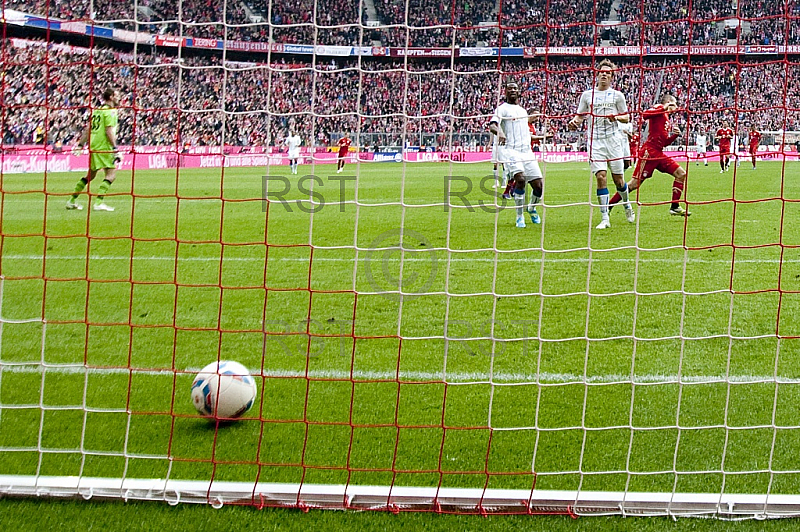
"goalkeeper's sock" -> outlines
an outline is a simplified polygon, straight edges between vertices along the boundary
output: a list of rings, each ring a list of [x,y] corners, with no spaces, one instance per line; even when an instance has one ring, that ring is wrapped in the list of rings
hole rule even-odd
[[[671,208],[675,209],[679,206],[678,202],[681,198],[684,188],[684,183],[677,180],[676,179],[673,183]]]
[[[597,189],[597,195],[601,214],[604,219],[608,217],[609,192],[607,188]]]
[[[88,184],[88,180],[84,177],[79,180],[74,189],[74,191],[71,197],[71,200],[74,201],[85,188]]]
[[[516,212],[519,217],[523,214],[523,209],[525,201],[525,188],[521,189],[515,189],[513,196],[516,207]]]
[[[98,193],[96,201],[99,203],[103,203],[105,195],[108,191],[112,183],[105,178],[98,188]]]

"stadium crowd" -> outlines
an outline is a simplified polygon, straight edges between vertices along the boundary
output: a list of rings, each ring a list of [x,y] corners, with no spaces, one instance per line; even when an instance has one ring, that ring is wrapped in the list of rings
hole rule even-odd
[[[416,144],[447,146],[484,143],[487,119],[500,100],[502,81],[513,77],[521,84],[524,106],[546,116],[557,143],[574,142],[575,136],[567,132],[566,123],[574,113],[580,93],[595,82],[591,58],[512,59],[457,62],[430,60],[404,61],[339,59],[311,63],[281,61],[270,64],[223,62],[219,56],[175,57],[157,53],[132,55],[106,48],[88,49],[13,38],[4,42],[6,62],[3,101],[2,140],[5,145],[39,143],[69,145],[75,142],[88,107],[97,104],[97,95],[108,86],[118,87],[122,95],[120,142],[141,145],[218,145],[261,146],[274,145],[292,128],[320,147],[333,142],[347,130],[358,136],[353,142],[361,146]],[[744,129],[754,122],[760,130],[800,130],[800,94],[785,88],[800,85],[800,65],[778,61],[738,63],[714,59],[672,60],[637,58],[622,62],[613,83],[626,97],[635,117],[655,101],[659,93],[671,92],[688,111],[678,116],[678,123],[692,131],[714,131],[724,117]]]
[[[466,46],[536,46],[590,46],[606,40],[618,45],[703,45],[726,44],[733,40],[746,44],[800,44],[800,2],[757,0],[738,3],[734,0],[668,0],[661,2],[622,0],[616,8],[611,0],[485,0],[458,1],[442,0],[374,0],[378,27],[367,26],[367,7],[359,2],[335,2],[331,0],[183,0],[141,0],[137,2],[104,0],[6,0],[5,8],[67,20],[89,19],[120,28],[163,34],[251,41],[337,45],[437,47]],[[617,26],[599,26],[602,21],[619,21]],[[735,22],[726,26],[726,19]]]

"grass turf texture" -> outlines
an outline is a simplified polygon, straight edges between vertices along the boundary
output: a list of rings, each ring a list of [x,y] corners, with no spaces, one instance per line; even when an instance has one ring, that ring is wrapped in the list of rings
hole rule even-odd
[[[796,315],[800,282],[798,204],[800,184],[780,178],[790,167],[763,161],[755,172],[746,163],[735,173],[691,164],[687,196],[693,216],[687,220],[668,215],[668,204],[639,206],[637,224],[627,225],[620,208],[614,210],[610,231],[593,230],[600,217],[586,202],[597,199],[585,164],[546,165],[544,224],[516,230],[513,210],[466,209],[457,197],[444,209],[446,176],[453,175],[452,190],[460,192],[471,182],[470,203],[494,201],[479,186],[490,165],[390,164],[351,165],[338,177],[331,166],[300,166],[301,176],[288,176],[288,168],[271,168],[269,176],[289,179],[288,201],[304,197],[296,184],[305,170],[321,177],[315,188],[327,204],[310,215],[292,202],[263,204],[263,169],[224,169],[121,173],[107,200],[116,212],[66,211],[63,205],[79,174],[4,175],[2,185],[2,316],[6,320],[46,319],[47,323],[5,321],[2,331],[0,395],[0,473],[289,482],[383,484],[530,489],[535,480],[539,489],[795,493],[798,488],[798,339],[800,328]],[[219,356],[263,372],[256,404],[243,421],[218,427],[196,416],[188,396],[193,372]],[[642,187],[640,202],[669,202],[672,179],[659,175]],[[409,230],[401,273],[400,252],[370,252],[369,247],[397,246],[400,226]],[[401,276],[405,291],[426,293],[403,301],[375,291],[396,289]],[[343,181],[345,205],[340,205],[340,177],[357,175],[358,181]],[[89,366],[41,370],[41,363]],[[285,182],[269,182],[273,201]],[[492,318],[498,343],[489,342]],[[262,328],[271,333],[264,348]]]

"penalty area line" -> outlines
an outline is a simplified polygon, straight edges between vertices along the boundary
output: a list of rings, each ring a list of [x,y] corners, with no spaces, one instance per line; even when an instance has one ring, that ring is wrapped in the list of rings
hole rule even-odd
[[[672,384],[734,383],[738,384],[761,383],[799,384],[800,377],[787,377],[767,375],[695,375],[659,374],[639,374],[633,375],[613,374],[583,375],[571,373],[545,372],[536,373],[496,372],[490,376],[488,372],[399,371],[399,380],[440,382],[469,384],[485,383],[533,384],[540,383],[563,384],[611,384],[615,383]],[[201,367],[189,367],[182,369],[107,368],[89,367],[79,364],[65,364],[43,365],[37,362],[0,363],[0,372],[38,374],[43,372],[70,375],[98,374],[103,375],[125,375],[130,374],[160,376],[172,376],[176,373],[189,376],[200,371]],[[347,380],[398,380],[398,374],[394,371],[378,371],[323,369],[305,371],[299,370],[272,369],[248,368],[252,376],[266,378],[301,378]]]
[[[632,262],[647,263],[683,263],[684,260],[676,258],[619,258],[601,257],[602,252],[595,252],[593,257],[556,257],[543,259],[538,257],[509,257],[509,252],[504,252],[496,258],[490,257],[444,257],[440,259],[451,262],[524,263],[539,263],[543,260],[547,263],[585,263],[590,262],[628,263]],[[751,263],[757,264],[798,263],[800,259],[738,259],[734,261],[727,259],[713,259],[689,258],[684,262],[691,263],[730,264],[734,262],[738,264]],[[404,250],[408,253],[425,253],[426,257],[368,257],[369,250],[362,250],[358,262],[370,260],[384,262],[430,262],[429,250]],[[265,257],[178,257],[177,261],[221,262],[265,262]],[[38,254],[3,254],[5,260],[43,260],[45,256]],[[127,256],[89,255],[88,259],[94,261],[126,261],[132,258]],[[176,261],[175,256],[143,256],[133,255],[133,261]],[[87,260],[87,255],[47,255],[46,261],[71,260]],[[354,262],[356,258],[326,257],[314,257],[313,262]],[[269,262],[309,262],[309,258],[295,257],[271,257]],[[540,251],[520,251],[520,253],[543,253]],[[468,254],[463,252],[452,252],[458,255]],[[585,249],[579,252],[589,253]],[[490,253],[484,251],[474,253]]]

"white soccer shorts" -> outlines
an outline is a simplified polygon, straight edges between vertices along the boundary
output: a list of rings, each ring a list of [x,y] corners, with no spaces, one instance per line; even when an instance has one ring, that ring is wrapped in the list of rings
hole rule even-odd
[[[610,170],[612,174],[620,175],[624,173],[624,164],[623,160],[625,156],[623,145],[628,143],[623,143],[619,137],[613,136],[605,139],[590,139],[588,147],[589,155],[590,168],[593,175],[600,171],[606,171]]]
[[[543,178],[541,171],[532,151],[528,152],[523,152],[510,149],[504,149],[500,155],[500,162],[503,162],[505,170],[509,179],[513,179],[514,176],[521,172],[527,182]]]

